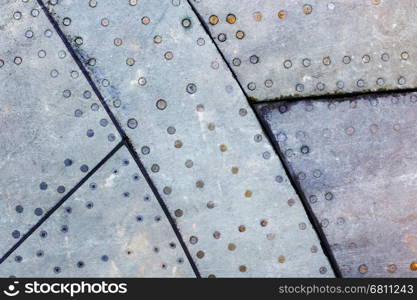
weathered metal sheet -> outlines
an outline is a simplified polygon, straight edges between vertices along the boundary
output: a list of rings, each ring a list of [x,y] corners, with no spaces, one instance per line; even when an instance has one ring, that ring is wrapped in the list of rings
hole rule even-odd
[[[67,36],[134,145],[151,177],[173,215],[202,276],[238,277],[257,276],[261,277],[334,276],[300,201],[288,180],[280,162],[273,149],[264,136],[252,110],[224,62],[186,1],[75,1],[49,1],[48,6],[61,28]]]
[[[120,139],[114,126],[110,123],[107,115],[70,56],[48,20],[35,1],[10,1],[1,1],[0,8],[0,152],[0,258],[7,251],[59,200],[72,188],[108,153],[114,148]]]
[[[334,0],[330,1],[272,0],[255,1],[251,0],[191,0],[230,65],[233,69],[246,92],[254,101],[281,98],[381,90],[399,89],[415,87],[417,83],[414,71],[417,65],[417,50],[414,42],[417,31],[417,23],[415,19],[417,4],[415,0],[392,1],[386,0]]]
[[[194,277],[194,274],[172,229],[162,210],[128,151],[123,147],[109,160],[79,189],[20,246],[0,267],[0,276],[35,277]]]
[[[417,93],[405,94],[363,96],[349,99],[282,102],[267,104],[261,104],[256,108],[269,126],[288,165],[301,186],[304,193],[321,224],[344,276],[349,277],[365,276],[376,277],[417,277],[417,236],[415,230],[416,226],[417,205],[415,198],[417,187],[415,178],[417,157],[415,149],[417,142],[416,133]]]

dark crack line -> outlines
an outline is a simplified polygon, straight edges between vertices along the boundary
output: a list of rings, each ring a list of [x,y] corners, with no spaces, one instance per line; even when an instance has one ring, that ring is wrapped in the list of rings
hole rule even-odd
[[[197,278],[201,278],[201,275],[186,245],[174,219],[172,217],[167,206],[163,200],[157,188],[150,177],[146,169],[142,163],[139,157],[131,143],[129,139],[125,139],[125,144],[134,160],[141,171],[144,177],[157,199],[162,209],[167,217],[170,224],[177,238],[181,245],[186,256],[189,261],[192,268]]]
[[[116,118],[111,111],[102,95],[78,56],[72,47],[66,36],[60,28],[58,24],[51,14],[48,9],[45,5],[42,0],[36,0],[41,7],[43,11],[59,36],[75,62],[76,63],[96,95],[109,116],[120,135],[124,140],[127,136],[124,131],[121,127]]]
[[[126,133],[119,123],[111,110],[108,106],[103,96],[95,83],[92,79],[89,73],[72,47],[71,44],[45,5],[42,0],[36,0],[59,36],[86,79],[87,81],[109,116],[120,135],[122,139],[122,143],[126,146],[132,156],[158,201],[174,232],[191,266],[196,277],[201,278],[200,273],[188,249],[174,219],[171,215],[167,206],[163,200],[159,192],[148,173],[135,149],[132,145]]]
[[[187,0],[188,3],[212,42],[215,46],[219,54],[231,73],[235,81],[236,81],[247,100],[257,119],[263,131],[269,142],[273,147],[280,160],[286,174],[289,179],[291,184],[302,203],[307,216],[315,231],[320,241],[323,252],[328,259],[331,267],[336,277],[341,278],[342,276],[339,267],[329,243],[312,209],[307,200],[305,195],[297,181],[293,177],[279,146],[276,142],[273,134],[269,127],[265,122],[258,114],[254,104],[248,99],[250,98],[247,94],[233,69],[231,67],[229,63],[212,36],[208,27],[204,20],[190,0]]]
[[[290,97],[291,96],[274,99],[275,98],[253,101],[249,102],[257,105],[258,104],[268,104],[280,102],[292,102],[294,103],[304,101],[315,101],[313,102],[322,101],[330,102],[332,101],[337,102],[349,100],[352,100],[356,98],[363,97],[378,96],[382,97],[391,95],[396,94],[407,94],[417,92],[417,88],[408,88],[397,89],[368,91],[346,92],[345,93],[317,95]]]
[[[21,237],[19,241],[6,252],[0,260],[0,264],[2,264],[17,248],[37,230],[56,210],[62,206],[64,202],[74,194],[89,178],[115,154],[123,145],[124,147],[124,142],[120,141],[117,146],[110,151],[88,174],[84,177],[58,202],[40,218],[38,222],[26,233]]]
[[[324,253],[327,257],[334,273],[337,278],[343,278],[338,264],[330,245],[324,232],[313,210],[308,202],[307,198],[304,193],[299,183],[295,178],[295,174],[290,168],[279,145],[275,139],[272,131],[269,126],[263,118],[261,118],[257,112],[255,107],[251,103],[251,106],[254,111],[257,118],[269,141],[275,150],[284,168],[285,172],[302,203],[309,219],[318,236],[322,248]]]

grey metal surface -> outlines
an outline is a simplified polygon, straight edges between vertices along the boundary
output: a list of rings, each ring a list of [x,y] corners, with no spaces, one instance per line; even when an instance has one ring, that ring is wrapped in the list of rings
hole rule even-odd
[[[415,118],[417,111],[417,94],[377,95],[327,101],[323,100],[311,101],[291,101],[257,105],[259,113],[269,125],[288,164],[321,224],[344,276],[349,277],[417,277],[417,236],[415,231],[417,206],[415,199],[417,188],[415,177],[417,157],[415,147],[417,142],[415,133],[417,128]]]
[[[35,277],[195,277],[193,272],[173,231],[162,210],[126,148],[123,147],[111,158],[37,230],[0,267],[0,276]]]
[[[328,1],[312,0],[307,2],[299,0],[227,0],[190,0],[204,20],[212,35],[246,91],[253,101],[268,100],[285,97],[297,97],[380,90],[399,89],[415,87],[417,83],[414,70],[417,64],[417,50],[414,41],[417,31],[417,23],[414,18],[417,11],[417,2],[413,0],[392,1],[386,0],[336,0]]]
[[[300,202],[271,146],[263,135],[260,127],[242,92],[186,1],[79,1],[63,0],[49,7],[58,23],[69,39],[133,143],[151,177],[169,208],[203,277],[211,276],[230,277],[299,277],[327,277],[333,274],[315,233]]]
[[[35,1],[16,1],[8,0],[0,3],[0,153],[0,258],[10,248],[59,200],[72,188],[109,152],[114,148],[120,139],[115,128],[110,122],[98,100],[91,91],[80,71],[67,52],[61,40],[54,31],[50,23]]]

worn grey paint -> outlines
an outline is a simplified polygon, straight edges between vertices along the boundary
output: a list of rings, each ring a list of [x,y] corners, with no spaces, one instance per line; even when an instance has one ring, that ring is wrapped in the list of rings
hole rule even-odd
[[[344,276],[349,277],[415,277],[417,250],[416,221],[417,205],[415,200],[417,191],[416,178],[416,133],[417,93],[405,94],[363,96],[349,99],[283,102],[264,104],[257,106],[259,112],[270,127],[287,162],[321,224]]]
[[[0,276],[6,277],[11,275],[19,277],[195,277],[195,276],[172,229],[155,197],[137,168],[127,149],[123,147],[117,152],[38,229],[0,267]],[[47,237],[41,237],[41,232],[47,232]],[[63,232],[61,226],[67,226],[68,230]],[[59,273],[55,268],[60,267]]]
[[[2,1],[0,9],[0,175],[0,257],[16,243],[44,214],[87,174],[79,169],[83,165],[87,165],[90,171],[121,139],[93,92],[88,100],[82,95],[90,88],[41,9],[32,1]],[[83,112],[82,117],[75,117],[76,109]],[[47,185],[47,190],[41,190],[40,185],[44,181]],[[69,167],[64,165],[67,158],[73,162]],[[90,129],[94,131],[94,135],[88,138],[87,133]],[[107,126],[101,126],[100,122],[104,124],[102,120],[107,120]],[[108,141],[108,136],[114,137],[114,141]],[[57,191],[62,188],[66,190],[61,193]]]
[[[414,70],[417,64],[417,53],[414,41],[417,33],[417,24],[415,20],[417,5],[415,0],[390,1],[384,0],[334,0],[330,1],[272,0],[255,1],[251,0],[190,0],[204,20],[212,35],[234,71],[246,92],[254,101],[306,96],[381,90],[399,89],[415,87],[417,83]],[[226,20],[228,14],[234,14],[237,21],[230,25]],[[213,15],[218,17],[218,24],[211,25],[209,19]],[[236,36],[237,31],[244,31],[244,38],[239,40]],[[278,18],[279,11],[285,11],[285,18]]]
[[[146,1],[130,6],[128,1],[63,1],[49,7],[60,26],[70,40],[134,145],[150,175],[173,215],[202,276],[237,277],[289,277],[334,276],[321,248],[315,232],[273,149],[263,135],[261,129],[242,92],[186,1]],[[232,167],[238,167],[238,174],[233,174]],[[238,231],[241,225],[245,226],[245,232]]]

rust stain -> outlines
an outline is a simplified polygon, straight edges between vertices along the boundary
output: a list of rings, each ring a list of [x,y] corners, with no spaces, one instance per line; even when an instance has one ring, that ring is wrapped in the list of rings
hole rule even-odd
[[[407,223],[412,222],[417,220],[417,214],[411,214],[413,215],[409,215],[403,218],[401,218],[397,220],[393,221],[396,223],[404,224]]]
[[[404,238],[404,242],[408,245],[411,251],[417,253],[417,237],[415,235],[409,234],[405,234]]]

